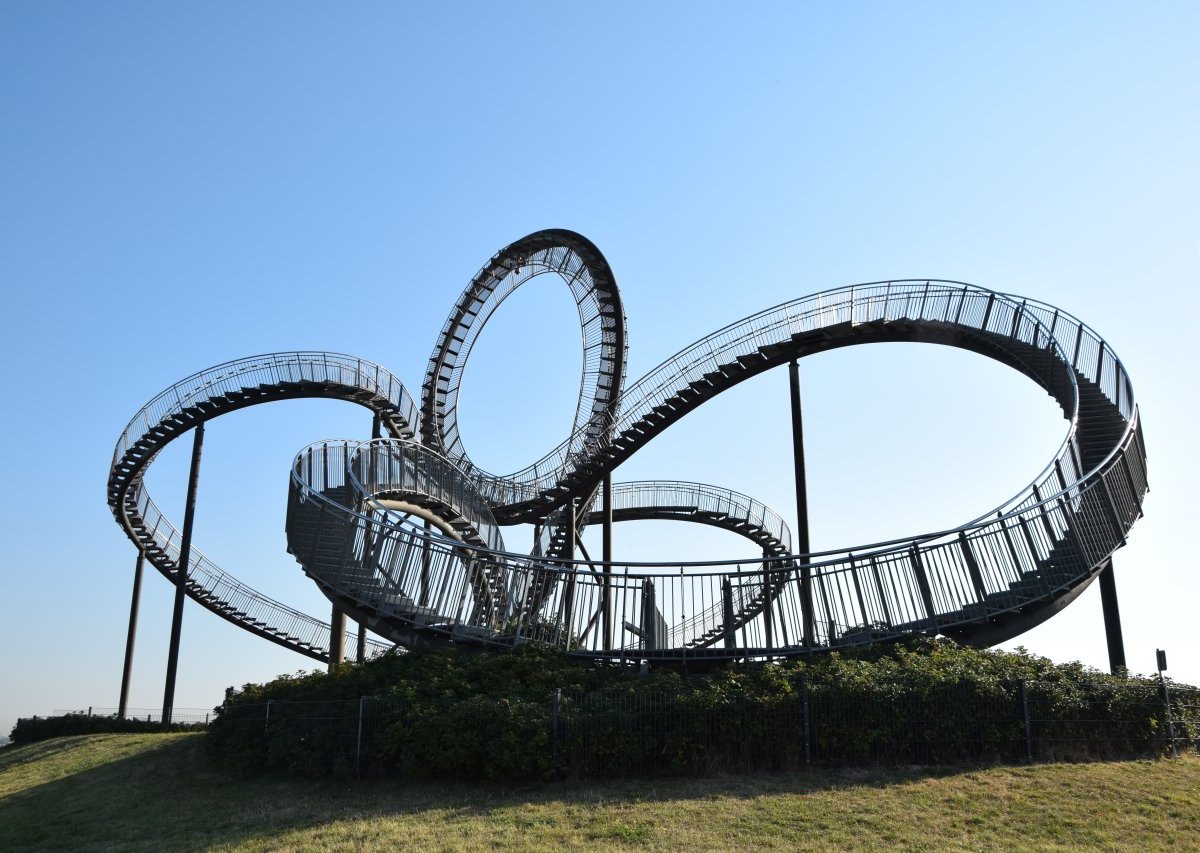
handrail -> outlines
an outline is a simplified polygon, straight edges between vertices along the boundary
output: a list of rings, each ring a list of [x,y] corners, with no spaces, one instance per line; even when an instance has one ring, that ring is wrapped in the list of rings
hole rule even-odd
[[[259,355],[230,361],[198,372],[166,388],[138,410],[118,439],[109,473],[108,500],[115,517],[128,536],[163,574],[172,578],[179,551],[179,533],[151,500],[141,477],[163,446],[196,424],[246,405],[291,397],[335,397],[357,401],[379,413],[392,433],[408,435],[419,424],[417,406],[400,381],[386,369],[365,359],[335,353],[301,351]],[[296,611],[234,579],[194,547],[189,565],[189,596],[233,623],[308,655],[325,660],[330,628],[326,622]],[[384,651],[392,645],[369,639],[372,651]],[[348,638],[352,654],[358,639]]]
[[[663,361],[621,394],[625,349],[623,310],[607,263],[592,244],[573,232],[540,232],[501,250],[476,276],[447,320],[429,366],[419,409],[397,378],[378,365],[341,354],[306,352],[270,354],[224,363],[174,384],[140,409],[118,440],[109,477],[109,502],[118,521],[164,574],[174,565],[178,534],[145,493],[142,474],[165,444],[199,423],[236,408],[291,396],[331,396],[364,404],[381,416],[393,440],[318,442],[296,456],[289,482],[288,547],[331,597],[348,602],[394,642],[452,641],[508,646],[534,640],[550,641],[573,653],[612,658],[747,657],[805,653],[860,642],[936,631],[978,642],[995,642],[1035,624],[1090,583],[1139,517],[1147,483],[1141,423],[1128,374],[1108,343],[1077,318],[1045,303],[952,281],[895,280],[840,287],[780,304],[723,327]],[[728,388],[765,370],[824,348],[909,336],[977,350],[1022,371],[1051,392],[1069,420],[1066,435],[1050,461],[1028,485],[995,509],[955,527],[856,547],[793,556],[783,518],[747,495],[703,484],[672,481],[616,485],[612,498],[618,511],[680,517],[703,512],[708,521],[748,528],[769,553],[746,560],[656,563],[576,561],[569,552],[569,501],[582,499],[576,529],[585,525],[598,481],[674,421]],[[455,407],[467,353],[492,311],[524,281],[547,270],[562,275],[575,294],[587,353],[575,428],[565,441],[533,464],[502,478],[470,464],[457,434]],[[321,655],[329,626],[246,588],[200,555],[189,578],[189,594],[227,618],[308,654]],[[549,517],[533,556],[505,552],[498,525]],[[440,523],[437,533],[398,518],[376,500],[386,498]]]
[[[868,624],[874,634],[898,635],[916,630],[951,630],[1015,612],[1045,595],[1057,595],[1089,579],[1101,559],[1122,541],[1145,486],[1117,482],[1116,464],[1145,456],[1138,445],[1137,409],[1128,390],[1111,401],[1103,389],[1129,386],[1121,365],[1097,336],[1093,347],[1086,328],[1061,312],[1043,318],[1040,304],[965,286],[891,282],[864,291],[864,285],[834,291],[852,298],[841,304],[828,293],[784,304],[787,326],[778,324],[778,312],[761,312],[750,319],[771,316],[772,335],[760,324],[736,324],[704,340],[721,339],[723,359],[709,364],[713,347],[680,369],[671,359],[630,388],[629,395],[651,384],[656,390],[625,406],[614,424],[617,444],[640,415],[702,366],[718,371],[750,353],[742,342],[751,341],[757,353],[798,335],[846,325],[845,334],[867,323],[907,321],[932,326],[953,313],[957,328],[973,328],[992,345],[1005,346],[1013,359],[1044,357],[1046,364],[1024,367],[1054,392],[1071,417],[1067,439],[1037,479],[999,509],[961,526],[920,536],[812,555],[808,563],[816,590],[817,642],[829,648]],[[529,626],[551,619],[568,645],[596,635],[584,614],[597,603],[599,575],[610,587],[617,578],[626,599],[641,603],[627,606],[623,624],[640,625],[639,608],[667,603],[661,595],[648,605],[649,584],[673,590],[692,589],[667,605],[680,646],[702,641],[715,630],[713,614],[723,609],[716,582],[734,581],[738,629],[758,633],[758,642],[767,643],[761,626],[746,625],[767,610],[764,598],[773,593],[780,619],[791,619],[793,635],[801,608],[795,588],[796,557],[768,557],[760,560],[670,564],[682,581],[662,565],[542,559],[475,550],[472,565],[493,562],[492,573],[513,587],[551,589],[534,613],[518,614]],[[1100,463],[1080,467],[1080,401],[1105,399],[1128,420]],[[407,530],[397,532],[397,553],[437,550],[449,592],[466,589],[468,568],[453,549]],[[506,635],[504,624],[472,618],[480,642],[520,642],[521,634]],[[402,562],[383,569],[397,589],[404,589],[406,568]],[[638,646],[627,636],[611,649],[590,649],[611,654]],[[496,483],[467,470],[460,475],[477,487]],[[453,596],[435,607],[452,624]],[[805,326],[817,305],[823,325]],[[678,637],[680,627],[698,629],[690,640]],[[1062,343],[1079,340],[1069,359]],[[1085,361],[1095,355],[1098,369],[1090,371]]]

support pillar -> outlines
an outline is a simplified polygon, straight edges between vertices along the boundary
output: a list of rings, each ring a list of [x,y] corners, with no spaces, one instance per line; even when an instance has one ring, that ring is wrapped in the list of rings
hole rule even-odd
[[[431,566],[430,539],[431,533],[431,522],[427,519],[423,519],[423,525],[424,535],[422,539],[422,550],[419,601],[419,606],[424,607],[429,606],[429,593]]]
[[[331,671],[337,665],[343,663],[345,658],[346,614],[338,608],[337,604],[332,604],[329,657],[329,667]]]
[[[603,568],[602,617],[604,650],[611,650],[613,646],[612,613],[611,599],[612,585],[612,552],[613,538],[612,478],[610,473],[605,476],[603,482],[602,525],[603,531],[602,554]]]
[[[194,435],[179,558],[175,574],[176,589],[168,654],[168,663],[162,713],[162,723],[171,723],[174,697],[176,683],[183,608],[190,557],[199,468],[201,459],[205,423],[201,422],[194,429]]]
[[[367,630],[366,621],[358,623],[356,657],[356,662],[362,664],[365,660],[366,636]],[[381,419],[378,413],[373,413],[371,436],[372,440],[381,438]],[[371,529],[369,525],[366,531],[368,546],[368,557],[373,550],[373,541],[371,537]],[[374,478],[374,464],[370,475]],[[370,566],[370,558],[366,563]]]
[[[139,550],[135,568],[135,575],[131,600],[125,655],[119,701],[118,718],[124,719],[126,715],[129,686],[131,681],[131,674],[140,602],[140,595],[145,555],[143,550]]]
[[[769,649],[774,648],[773,624],[774,618],[773,588],[769,561],[763,560],[762,567],[763,615],[764,646]]]
[[[569,571],[562,604],[562,617],[558,632],[560,636],[565,635],[565,648],[569,650],[572,642],[571,630],[573,623],[574,598],[576,589],[576,578],[577,566],[574,562],[577,557],[578,544],[577,539],[577,530],[579,499],[574,497],[569,504],[567,516],[567,532],[566,555],[570,563],[563,567]]]
[[[803,626],[803,645],[810,647],[815,645],[811,570],[809,564],[810,543],[801,399],[798,361],[794,359],[789,363],[796,499],[797,509],[797,536],[794,550],[801,555],[800,560],[801,575],[800,592]]]
[[[1105,568],[1101,570],[1099,577],[1106,636],[1110,666],[1110,671],[1114,674],[1126,667],[1126,662],[1114,574],[1113,564],[1110,558]]]

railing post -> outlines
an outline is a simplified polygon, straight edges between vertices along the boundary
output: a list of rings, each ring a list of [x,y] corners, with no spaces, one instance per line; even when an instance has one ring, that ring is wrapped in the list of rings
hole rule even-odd
[[[559,774],[558,763],[559,742],[561,721],[561,688],[556,688],[553,693],[552,700],[551,737],[551,779],[557,779]]]
[[[965,531],[959,530],[959,536],[960,546],[965,559],[975,592],[980,603],[984,602],[988,594],[980,568]]]
[[[927,617],[930,628],[936,628],[935,608],[931,590],[918,545],[914,542],[910,547],[910,558],[921,598]]]
[[[809,686],[807,679],[801,679],[802,717],[804,748],[804,762],[806,767],[811,764],[812,741],[811,734],[810,699]]]
[[[734,626],[734,615],[731,579],[725,576],[722,580],[722,595],[723,629],[724,646],[727,650],[736,648],[736,638]]]
[[[993,309],[995,298],[995,293],[990,293],[982,322],[980,326],[980,330],[986,333],[990,318]]]
[[[1026,759],[1027,763],[1032,763],[1033,757],[1032,723],[1029,711],[1026,679],[1021,679],[1018,683],[1024,728],[1024,736]]]
[[[356,777],[362,779],[362,750],[363,734],[364,712],[367,697],[360,697],[358,705],[358,719],[356,749]]]
[[[877,594],[879,599],[883,617],[889,628],[892,626],[893,622],[891,611],[889,607],[885,590],[879,570],[876,556],[872,555],[868,558]]]
[[[1166,667],[1166,653],[1162,650],[1156,650],[1161,695],[1164,705],[1164,713],[1168,736],[1171,746],[1172,756],[1178,758],[1178,753],[1172,719],[1169,689],[1164,674]]]

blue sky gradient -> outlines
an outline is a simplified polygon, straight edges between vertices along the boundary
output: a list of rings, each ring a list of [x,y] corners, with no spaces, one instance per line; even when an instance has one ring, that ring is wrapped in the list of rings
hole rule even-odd
[[[3,357],[11,372],[0,423],[7,452],[0,627],[0,732],[22,715],[117,703],[134,551],[109,514],[103,491],[115,441],[131,415],[157,392],[193,372],[233,358],[277,350],[318,349],[351,353],[387,365],[417,392],[434,339],[462,286],[496,249],[538,228],[566,227],[592,238],[614,267],[629,318],[631,378],[709,332],[772,304],[839,285],[887,278],[944,277],[1040,299],[1079,316],[1106,337],[1131,372],[1146,426],[1151,486],[1145,516],[1116,560],[1129,665],[1150,671],[1156,646],[1168,648],[1175,677],[1200,683],[1195,607],[1200,590],[1191,543],[1197,489],[1195,343],[1200,257],[1200,7],[1193,3],[755,3],[559,4],[81,3],[12,1],[0,5],[0,275],[5,295]],[[1067,428],[1049,397],[1022,377],[976,355],[935,347],[881,345],[822,354],[803,363],[814,548],[843,546],[955,525],[1000,504],[1042,470]],[[283,601],[324,615],[328,607],[283,548],[286,467],[298,449],[319,438],[368,436],[370,415],[349,405],[297,401],[247,410],[213,422],[207,432],[195,541],[239,578]],[[499,472],[523,466],[564,438],[578,389],[579,334],[567,293],[538,281],[504,305],[480,340],[464,383],[462,425],[472,456]],[[709,481],[756,496],[793,518],[785,371],[747,382],[673,427],[616,473],[618,479],[673,478]],[[177,707],[213,707],[226,687],[314,665],[187,604]],[[1059,616],[1014,642],[1057,660],[1107,666],[1098,590],[1091,589]],[[745,545],[719,532],[648,523],[619,527],[617,559],[680,560],[742,555]],[[161,700],[172,589],[153,571],[146,576],[131,706],[157,708]],[[181,519],[188,442],[175,442],[147,477],[157,503]]]

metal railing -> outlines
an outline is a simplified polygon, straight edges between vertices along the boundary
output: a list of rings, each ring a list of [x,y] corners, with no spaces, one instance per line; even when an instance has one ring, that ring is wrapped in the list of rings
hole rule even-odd
[[[179,560],[181,534],[153,503],[143,483],[144,471],[174,434],[198,422],[248,403],[248,394],[261,393],[264,401],[289,396],[322,396],[322,388],[337,386],[340,390],[328,396],[361,396],[378,410],[387,413],[390,427],[406,434],[419,425],[417,406],[398,379],[381,366],[355,357],[319,351],[269,354],[236,360],[196,373],[155,396],[131,420],[117,442],[109,478],[109,502],[115,516],[130,537],[162,573],[172,579]],[[297,651],[321,659],[328,655],[330,624],[285,605],[235,579],[193,546],[186,591],[192,598],[230,621]],[[369,639],[368,655],[388,650],[392,645]],[[351,633],[346,640],[349,656],[357,656],[357,637]]]
[[[892,281],[836,289],[776,306],[726,327],[674,355],[592,414],[555,451],[514,475],[499,478],[402,440],[315,445],[298,455],[292,472],[288,529],[290,548],[313,577],[393,628],[393,640],[425,634],[499,645],[548,640],[574,653],[614,658],[761,657],[808,652],[914,633],[966,633],[1042,607],[1088,582],[1126,538],[1147,488],[1141,427],[1129,379],[1117,356],[1093,330],[1052,306],[955,282]],[[986,352],[1032,376],[1060,402],[1072,423],[1059,451],[1030,485],[983,517],[952,528],[846,550],[741,561],[660,564],[573,562],[548,546],[563,535],[566,515],[556,510],[573,496],[592,498],[598,479],[650,440],[668,423],[731,385],[807,351],[904,332],[907,327]],[[293,396],[328,396],[359,401],[382,415],[392,433],[406,436],[419,427],[417,407],[398,380],[380,366],[350,356],[303,352],[256,356],[204,370],[160,393],[135,415],[117,443],[109,480],[109,501],[120,524],[164,574],[173,574],[181,537],[147,496],[141,475],[164,444],[196,423],[245,405]],[[232,621],[312,656],[323,655],[329,626],[251,590],[198,554],[189,571],[189,594]],[[783,519],[745,496],[711,487],[665,483],[617,488],[622,501],[690,501],[698,511],[717,513],[724,498],[758,528],[785,542]],[[551,518],[532,557],[505,553],[496,521]],[[381,503],[389,494],[424,506],[452,538],[428,532]],[[606,339],[624,357],[620,304],[608,308],[600,340],[620,315],[620,346]],[[579,260],[558,249],[537,262],[548,269]],[[458,385],[435,371],[431,375],[443,395]],[[504,278],[512,264],[529,258],[505,258],[494,273]]]
[[[987,516],[958,527],[893,541],[812,555],[805,570],[812,574],[808,605],[791,557],[680,565],[575,563],[463,548],[403,526],[381,531],[366,517],[331,501],[324,511],[354,533],[345,559],[356,566],[373,561],[372,570],[396,602],[424,601],[421,628],[503,645],[548,639],[572,651],[611,657],[764,656],[799,653],[915,633],[955,633],[1055,599],[1092,578],[1138,517],[1145,488],[1145,454],[1131,389],[1122,365],[1098,336],[1069,315],[1036,302],[951,283],[886,282],[831,291],[768,310],[722,330],[665,362],[628,390],[611,445],[635,449],[650,438],[638,427],[654,409],[680,402],[680,389],[751,370],[747,359],[777,357],[798,338],[863,335],[869,325],[908,323],[970,331],[1044,384],[1067,410],[1072,426],[1058,453],[1030,485]],[[578,460],[566,462],[567,442],[520,477],[504,480],[461,471],[447,488],[461,501],[479,501],[495,506],[561,490]],[[1121,414],[1122,430],[1100,435],[1102,451],[1080,445],[1080,434],[1094,416],[1080,409],[1080,399]],[[486,612],[465,606],[481,572],[505,585],[508,608]],[[341,487],[345,480],[308,482],[303,477],[314,465],[301,454],[293,470],[293,491],[306,495]],[[672,628],[666,637],[650,629],[659,619]],[[513,610],[513,602],[536,601],[536,610]],[[405,624],[404,608],[380,611]],[[356,544],[378,542],[370,555]],[[413,595],[420,574],[422,595]],[[529,597],[535,587],[549,592]]]
[[[209,724],[213,716],[213,708],[173,708],[172,713],[172,724]],[[85,709],[53,710],[54,715],[72,715],[109,718],[115,719],[119,717],[119,709],[91,706]],[[126,708],[123,719],[162,723],[161,708],[152,709],[142,708]]]

